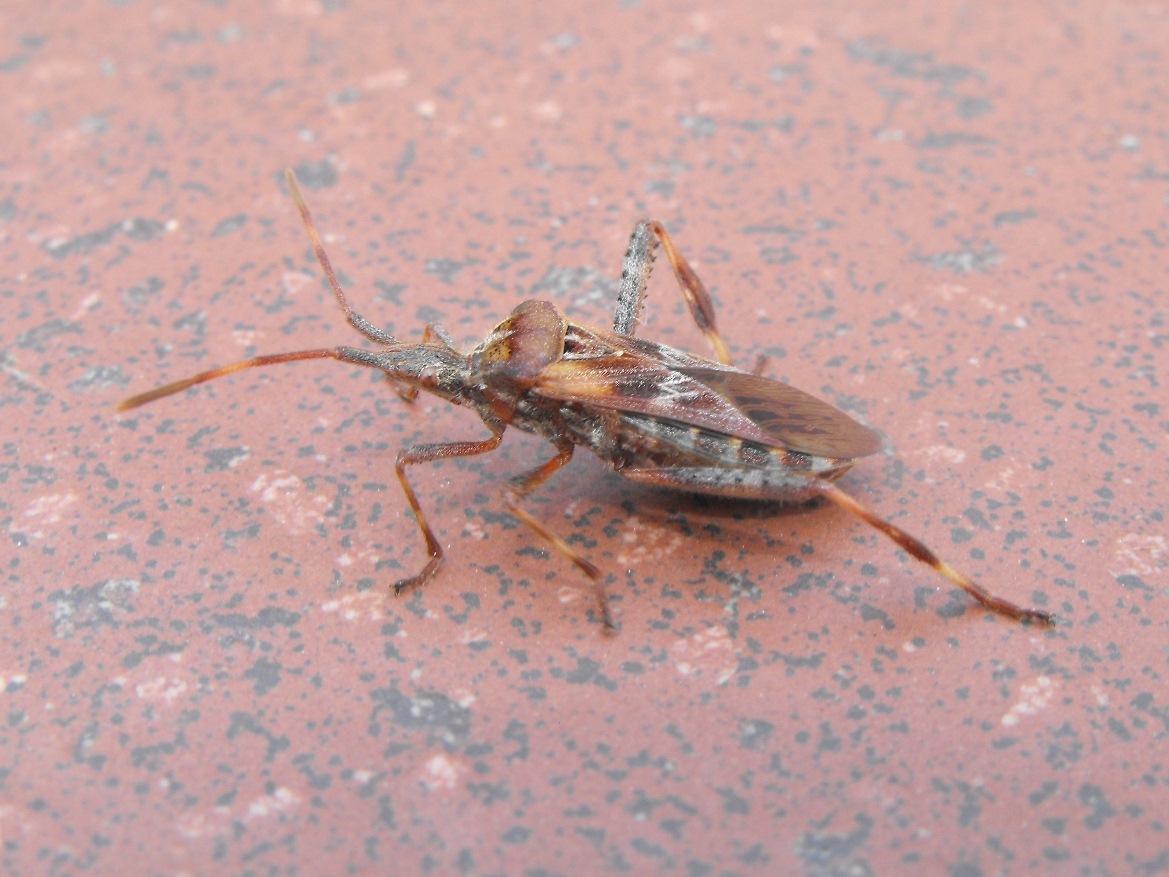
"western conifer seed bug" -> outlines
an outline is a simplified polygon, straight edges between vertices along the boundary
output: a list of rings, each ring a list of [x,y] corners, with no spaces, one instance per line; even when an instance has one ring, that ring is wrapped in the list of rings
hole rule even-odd
[[[316,257],[350,326],[379,347],[375,351],[342,346],[259,356],[198,374],[126,399],[118,410],[127,410],[236,371],[279,363],[328,358],[380,370],[407,401],[424,391],[474,410],[491,434],[486,439],[422,444],[400,450],[394,467],[424,540],[430,558],[419,573],[394,584],[395,594],[431,580],[444,555],[406,475],[407,467],[425,462],[487,453],[497,448],[508,425],[544,437],[556,451],[545,463],[509,480],[503,494],[507,508],[590,578],[605,630],[614,629],[600,571],[557,534],[526,511],[521,502],[569,461],[577,445],[590,450],[621,476],[645,484],[712,495],[782,502],[805,502],[823,496],[870,525],[992,611],[1013,619],[1052,625],[1055,616],[1040,609],[1021,607],[984,589],[903,530],[869,511],[835,484],[858,460],[880,449],[879,435],[838,409],[786,384],[735,368],[717,327],[711,297],[662,225],[650,219],[636,224],[625,256],[612,331],[572,324],[547,301],[523,301],[470,354],[459,353],[442,327],[428,324],[419,343],[401,342],[354,311],[338,281],[291,169],[284,177],[314,247]],[[662,246],[693,318],[714,349],[718,362],[634,336],[657,244]]]

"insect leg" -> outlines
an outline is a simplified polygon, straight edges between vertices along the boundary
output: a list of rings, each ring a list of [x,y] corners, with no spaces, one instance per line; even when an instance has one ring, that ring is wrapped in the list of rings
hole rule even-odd
[[[615,629],[609,608],[600,570],[577,552],[561,537],[535,518],[520,505],[521,501],[572,459],[574,445],[566,444],[558,447],[557,456],[528,472],[511,479],[504,495],[505,503],[510,511],[550,544],[563,556],[572,562],[592,580],[598,607],[605,630],[610,633]]]
[[[874,514],[849,495],[834,485],[825,483],[821,491],[827,498],[881,532],[912,556],[931,567],[978,602],[994,612],[1016,620],[1026,620],[1045,625],[1055,625],[1055,616],[1051,613],[1038,609],[1021,607],[1003,598],[995,596],[944,561],[920,541],[903,530]]]
[[[478,455],[495,450],[500,443],[504,428],[501,423],[490,438],[478,442],[470,441],[417,445],[399,452],[395,465],[397,476],[424,538],[430,559],[419,574],[396,582],[393,588],[396,595],[404,590],[427,582],[437,570],[441,562],[443,553],[440,545],[424,516],[416,495],[405,474],[405,466],[439,460]]]
[[[641,311],[654,258],[654,249],[660,241],[681,290],[696,323],[711,345],[719,361],[729,365],[733,365],[728,349],[717,327],[713,303],[703,283],[679,251],[661,222],[654,220],[643,220],[635,226],[624,260],[614,320],[614,332],[633,337],[637,320]]]
[[[285,181],[312,242],[316,257],[349,324],[364,336],[375,342],[387,344],[394,344],[398,343],[395,337],[373,325],[353,310],[336,276],[299,187],[292,169],[288,168],[285,172]]]

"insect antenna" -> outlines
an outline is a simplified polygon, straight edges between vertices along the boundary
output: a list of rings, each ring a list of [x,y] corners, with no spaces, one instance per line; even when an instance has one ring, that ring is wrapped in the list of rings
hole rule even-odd
[[[249,368],[312,359],[331,358],[346,362],[375,368],[379,367],[374,354],[353,348],[339,347],[297,351],[261,356],[233,363],[210,370],[164,385],[131,397],[118,404],[116,410],[121,411],[132,409],[164,397],[169,396],[196,385]]]
[[[922,542],[905,531],[873,513],[848,494],[831,484],[825,484],[822,492],[827,498],[885,535],[912,556],[935,570],[978,602],[994,612],[1019,621],[1030,621],[1045,625],[1055,625],[1055,615],[1039,609],[1022,607],[992,594],[939,557]]]
[[[123,401],[117,407],[118,411],[129,410],[211,380],[248,368],[311,359],[329,358],[375,368],[381,367],[373,354],[353,348],[339,347],[288,352],[262,356],[230,364],[161,386]],[[315,255],[349,324],[369,340],[386,345],[400,345],[399,341],[393,336],[370,323],[352,308],[337,278],[293,171],[288,167],[283,177],[312,243]]]
[[[313,246],[316,257],[326,277],[338,303],[343,311],[349,324],[364,336],[376,342],[386,344],[395,344],[399,343],[395,337],[377,327],[353,310],[337,278],[320,237],[317,231],[307,204],[303,197],[292,168],[286,168],[284,177],[286,185],[293,199]]]

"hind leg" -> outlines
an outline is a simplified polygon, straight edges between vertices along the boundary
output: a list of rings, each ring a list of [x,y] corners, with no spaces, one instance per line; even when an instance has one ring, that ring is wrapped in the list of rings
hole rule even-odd
[[[635,226],[624,260],[613,327],[615,333],[633,337],[642,307],[657,245],[661,244],[694,320],[711,345],[719,361],[727,365],[733,365],[728,349],[717,327],[713,303],[703,283],[679,251],[661,222],[654,220],[642,220]]]

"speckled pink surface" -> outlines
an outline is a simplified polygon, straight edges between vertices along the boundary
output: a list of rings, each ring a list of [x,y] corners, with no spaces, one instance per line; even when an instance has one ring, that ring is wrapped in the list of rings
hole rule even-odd
[[[0,522],[6,535],[0,629],[0,871],[11,875],[105,873],[336,874],[1000,874],[1156,875],[1169,872],[1166,518],[1166,284],[1169,279],[1169,6],[1148,4],[765,3],[677,4],[321,4],[9,4],[0,11]],[[332,302],[279,176],[295,166],[339,271],[364,314],[406,338],[438,319],[461,341],[476,341],[523,297],[548,298],[577,321],[607,326],[625,239],[638,216],[661,218],[712,289],[734,355],[854,412],[885,433],[894,451],[859,464],[845,486],[998,592],[1060,614],[1052,633],[992,618],[839,509],[764,510],[640,490],[581,454],[532,505],[605,571],[620,633],[601,637],[580,574],[505,513],[498,489],[548,450],[531,436],[510,434],[495,455],[416,470],[414,482],[447,552],[447,566],[425,590],[394,600],[387,585],[420,567],[425,551],[392,471],[399,446],[485,435],[474,417],[428,398],[409,407],[371,373],[322,361],[242,374],[124,415],[113,407],[130,393],[247,355],[357,341]],[[705,352],[667,275],[658,271],[644,336]]]

